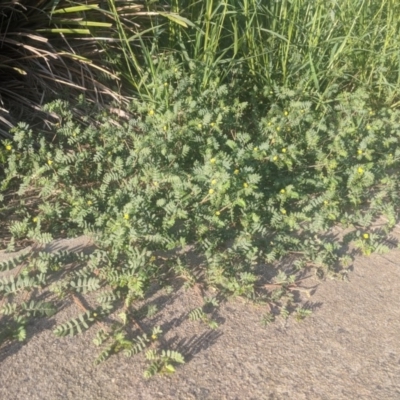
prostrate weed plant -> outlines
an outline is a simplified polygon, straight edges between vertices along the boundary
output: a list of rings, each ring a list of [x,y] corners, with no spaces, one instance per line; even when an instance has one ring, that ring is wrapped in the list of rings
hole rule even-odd
[[[133,119],[116,125],[111,114],[91,115],[90,105],[82,103],[83,110],[99,123],[83,127],[75,121],[67,103],[57,101],[47,105],[47,110],[59,116],[61,122],[52,139],[34,135],[28,125],[21,123],[13,130],[13,140],[4,141],[2,153],[8,157],[1,189],[1,218],[9,217],[10,250],[24,238],[38,245],[37,252],[0,265],[0,271],[12,270],[13,274],[0,280],[2,324],[0,333],[1,341],[26,338],[26,323],[35,315],[54,313],[52,302],[37,302],[34,297],[45,289],[61,299],[72,298],[81,306],[83,313],[55,328],[54,333],[59,336],[78,334],[94,324],[101,326],[94,343],[102,346],[98,362],[119,351],[131,356],[144,350],[151,363],[144,375],[173,372],[175,364],[185,361],[177,349],[160,348],[160,327],[145,332],[139,320],[150,317],[155,310],[138,313],[137,303],[145,298],[154,282],[168,290],[177,279],[205,294],[208,288],[214,288],[223,296],[240,296],[266,305],[263,323],[270,323],[277,315],[270,312],[273,305],[284,318],[294,311],[299,321],[310,313],[295,302],[293,293],[298,287],[298,279],[307,268],[313,268],[319,276],[330,273],[338,275],[345,270],[349,257],[339,255],[341,244],[324,235],[335,225],[353,227],[347,237],[365,254],[385,250],[384,237],[396,223],[399,208],[400,110],[376,102],[375,92],[366,86],[351,92],[342,92],[334,85],[322,95],[299,82],[297,86],[254,88],[246,97],[254,102],[246,102],[234,74],[230,75],[228,84],[220,82],[221,71],[215,68],[204,87],[204,64],[189,63],[184,68],[172,59],[160,58],[153,65],[163,66],[145,74],[146,100],[135,99],[128,110]],[[59,237],[74,237],[81,234],[92,236],[97,248],[89,255],[60,252],[51,255],[40,251],[40,245]],[[216,298],[204,297],[204,306],[191,311],[187,317],[217,327],[208,306],[219,306]],[[288,255],[296,257],[292,267],[280,272],[274,263]],[[380,216],[386,217],[386,224],[380,232],[373,232],[369,226]],[[96,303],[86,308],[79,300],[79,296],[96,293]],[[260,269],[275,277],[266,283],[259,274]],[[198,256],[198,265],[191,264],[187,250]]]
[[[71,297],[83,313],[53,329],[58,336],[79,334],[95,324],[99,329],[93,343],[101,348],[97,362],[105,361],[112,353],[124,352],[128,356],[144,351],[150,364],[144,376],[174,372],[176,365],[185,362],[178,349],[164,348],[161,328],[150,323],[157,307],[145,303],[156,284],[169,294],[177,281],[196,289],[205,304],[188,312],[188,318],[215,329],[218,325],[213,312],[224,297],[238,296],[266,305],[262,324],[294,314],[299,321],[311,313],[294,296],[305,270],[312,268],[318,276],[344,274],[351,258],[340,250],[350,242],[364,255],[387,250],[384,239],[398,219],[399,201],[400,70],[398,53],[400,4],[397,0],[296,1],[212,1],[175,0],[137,4],[116,0],[76,6],[73,2],[44,0],[36,8],[29,1],[6,3],[0,10],[4,22],[0,34],[6,54],[0,61],[6,80],[0,91],[0,118],[3,140],[0,147],[0,214],[10,251],[25,243],[33,243],[33,251],[0,265],[0,344],[14,339],[25,340],[28,322],[37,316],[53,316],[59,302]],[[97,248],[89,255],[66,252],[47,254],[41,246],[55,238],[83,235],[91,235]],[[121,82],[128,98],[136,99],[128,106],[115,105],[100,113],[91,96],[72,96],[78,88],[120,98],[115,82]],[[15,126],[13,118],[32,107],[53,117],[52,136],[23,122]],[[71,104],[58,99],[41,108],[43,97],[57,89],[53,82],[69,85]],[[349,228],[343,244],[328,234],[337,225]],[[387,222],[378,232],[370,227],[379,216]],[[32,89],[16,96],[12,89],[22,83]],[[279,270],[279,262],[289,255],[294,261],[284,270]],[[113,77],[109,88],[104,74]],[[25,31],[17,30],[23,20]]]

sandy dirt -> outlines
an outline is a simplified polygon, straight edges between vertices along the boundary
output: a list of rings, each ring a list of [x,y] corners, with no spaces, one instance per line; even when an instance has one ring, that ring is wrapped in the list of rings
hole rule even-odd
[[[215,399],[261,400],[266,399],[395,399],[400,399],[400,250],[393,250],[388,254],[357,258],[348,282],[331,280],[321,282],[311,279],[304,286],[318,286],[308,305],[314,313],[303,322],[296,322],[294,318],[278,320],[264,328],[260,322],[264,309],[236,300],[222,304],[218,312],[219,329],[211,330],[201,323],[189,321],[187,312],[201,304],[197,295],[181,288],[171,296],[160,290],[150,299],[161,308],[149,323],[161,325],[164,332],[162,344],[182,352],[187,361],[172,377],[157,377],[146,380],[142,376],[146,365],[143,355],[128,358],[118,354],[96,368],[92,363],[98,351],[91,341],[97,329],[90,329],[86,334],[72,338],[57,338],[51,331],[56,325],[79,313],[77,306],[71,303],[51,319],[37,323],[29,328],[29,339],[26,345],[15,343],[0,350],[0,400],[42,400],[73,399],[94,400]],[[55,242],[49,250],[65,248],[80,250],[89,244],[85,237],[72,240]],[[2,252],[0,260],[10,257]]]

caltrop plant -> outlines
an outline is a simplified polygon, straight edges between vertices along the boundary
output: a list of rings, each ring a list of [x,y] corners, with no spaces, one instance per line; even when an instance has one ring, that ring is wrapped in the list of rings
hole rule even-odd
[[[364,254],[387,250],[383,240],[398,219],[399,195],[398,171],[400,156],[400,111],[375,103],[373,93],[362,87],[352,92],[339,93],[334,86],[322,97],[298,87],[254,88],[247,101],[235,91],[236,84],[234,74],[230,84],[220,84],[217,71],[206,88],[202,87],[202,65],[190,64],[184,69],[172,60],[163,59],[159,73],[146,75],[146,100],[134,100],[128,110],[133,119],[117,123],[107,111],[91,119],[99,122],[84,128],[75,122],[67,104],[59,101],[48,104],[48,110],[60,116],[61,124],[55,128],[54,141],[34,136],[28,125],[20,124],[13,132],[13,139],[4,143],[8,159],[1,191],[1,216],[12,238],[7,246],[10,250],[24,238],[40,246],[58,237],[73,237],[85,233],[93,238],[96,248],[90,255],[65,252],[50,254],[38,250],[22,259],[0,264],[1,271],[12,271],[0,282],[1,311],[9,320],[3,338],[24,338],[19,332],[25,327],[29,299],[45,289],[60,299],[72,298],[82,310],[81,315],[56,327],[54,333],[61,336],[79,334],[93,325],[101,326],[94,343],[102,347],[98,362],[121,350],[129,356],[144,351],[151,364],[145,375],[174,372],[174,365],[184,362],[179,350],[159,348],[161,331],[157,326],[147,333],[141,326],[140,318],[150,318],[155,309],[139,312],[139,305],[154,284],[170,288],[176,279],[202,292],[214,287],[222,296],[239,296],[268,305],[277,305],[283,318],[295,311],[299,321],[311,312],[295,305],[293,292],[298,289],[298,277],[307,268],[314,268],[319,274],[340,273],[340,262],[348,259],[340,256],[341,242],[329,235],[331,227],[341,225],[352,229],[345,239],[354,242]],[[217,325],[202,307],[191,311],[188,318],[202,321],[215,329]],[[278,272],[275,264],[288,255],[295,259],[291,266]],[[382,215],[387,222],[380,231],[372,232],[371,224]],[[78,298],[92,293],[90,307],[84,307]],[[49,315],[54,306],[41,304],[36,307]],[[270,323],[276,315],[268,311],[263,322]],[[216,298],[204,297],[205,303],[217,305]],[[82,104],[89,118],[92,109]]]

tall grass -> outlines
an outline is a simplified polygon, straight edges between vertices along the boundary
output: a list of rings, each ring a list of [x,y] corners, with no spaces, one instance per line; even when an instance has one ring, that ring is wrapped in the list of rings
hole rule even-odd
[[[161,3],[165,10],[178,14],[194,23],[195,27],[186,27],[169,21],[167,27],[157,17],[152,21],[156,41],[151,45],[159,52],[174,50],[186,61],[194,60],[204,65],[204,86],[208,82],[211,71],[218,65],[223,67],[226,74],[240,66],[252,83],[286,86],[295,85],[302,81],[303,89],[312,88],[322,93],[334,83],[349,87],[364,84],[376,89],[377,96],[383,96],[390,102],[398,99],[400,83],[400,2],[396,0],[291,0],[274,1],[258,0],[172,0]]]

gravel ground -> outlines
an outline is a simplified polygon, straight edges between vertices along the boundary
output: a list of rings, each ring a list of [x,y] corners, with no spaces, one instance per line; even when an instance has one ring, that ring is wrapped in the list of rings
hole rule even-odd
[[[153,319],[152,324],[160,324],[164,332],[165,343],[185,354],[187,362],[172,377],[156,377],[146,381],[142,375],[146,364],[142,355],[126,358],[122,355],[114,356],[96,368],[92,363],[97,353],[92,341],[96,329],[91,329],[84,335],[73,338],[56,338],[51,331],[54,326],[79,312],[75,304],[71,303],[50,320],[40,322],[31,327],[29,341],[24,345],[15,343],[0,350],[0,400],[41,400],[72,399],[94,400],[215,399],[252,399],[256,400],[269,399],[400,399],[400,250],[393,250],[389,254],[358,258],[347,282],[330,280],[320,283],[309,304],[314,313],[303,322],[278,320],[265,328],[259,322],[264,309],[236,300],[223,304],[218,312],[219,329],[212,331],[200,323],[188,320],[187,312],[200,305],[198,296],[192,291],[179,290],[170,298],[163,292],[156,293],[151,301],[159,305],[160,311]],[[51,248],[72,248],[78,250],[87,245],[86,239],[79,238],[74,240],[56,242]],[[316,281],[305,281],[305,286],[316,285]],[[9,257],[3,253],[0,260]]]

